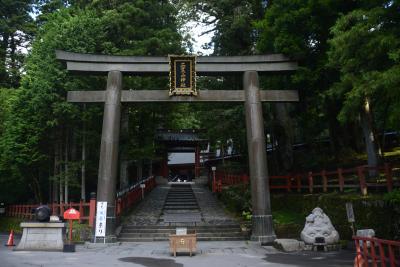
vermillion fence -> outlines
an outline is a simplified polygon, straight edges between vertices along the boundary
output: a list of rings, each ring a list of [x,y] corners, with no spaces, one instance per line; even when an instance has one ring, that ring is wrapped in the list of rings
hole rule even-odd
[[[319,172],[310,172],[301,174],[297,174],[274,176],[269,177],[269,185],[271,190],[284,190],[288,192],[294,191],[301,192],[305,191],[311,193],[318,192],[328,192],[328,189],[338,189],[341,193],[347,188],[353,188],[360,189],[361,194],[366,195],[369,188],[385,188],[388,192],[392,191],[394,186],[400,186],[400,169],[393,167],[388,163],[381,167],[360,166],[346,169],[340,168],[334,171],[329,171],[323,170]],[[247,184],[249,180],[248,174],[231,174],[224,172],[216,171],[212,178],[212,188],[213,192],[220,192],[224,186],[228,186],[240,184]]]
[[[396,267],[400,266],[400,242],[396,241],[386,240],[376,238],[372,238],[355,236],[352,238],[355,240],[356,250],[356,256],[354,262],[354,267],[367,267],[371,266],[376,267],[380,266],[385,267],[387,266],[392,267]]]
[[[122,191],[118,192],[115,206],[116,208],[116,216],[118,217],[135,204],[141,200],[143,196],[151,191],[156,185],[154,177],[152,176],[137,183]],[[73,208],[79,211],[81,216],[80,223],[83,221],[88,221],[89,226],[93,227],[96,211],[96,198],[92,197],[89,202],[82,202],[84,201],[65,203],[64,202],[47,204],[52,211],[53,215],[63,216],[65,209]],[[20,205],[10,205],[6,207],[6,216],[28,219],[33,219],[34,215],[33,210],[43,204],[24,204]],[[141,184],[145,185],[143,189],[141,188]]]

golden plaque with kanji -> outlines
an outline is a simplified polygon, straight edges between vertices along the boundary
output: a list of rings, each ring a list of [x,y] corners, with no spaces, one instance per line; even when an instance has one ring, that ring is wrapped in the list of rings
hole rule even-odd
[[[177,95],[192,95],[197,96],[196,83],[196,73],[195,68],[196,60],[196,56],[192,55],[179,55],[181,56],[173,55],[169,55],[170,71],[170,89],[169,94],[170,96]]]

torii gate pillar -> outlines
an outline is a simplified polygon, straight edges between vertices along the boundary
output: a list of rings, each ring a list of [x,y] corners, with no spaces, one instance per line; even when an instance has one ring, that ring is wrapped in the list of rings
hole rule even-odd
[[[262,104],[260,94],[258,73],[255,71],[246,71],[243,78],[243,82],[245,93],[245,108],[249,162],[251,185],[252,209],[252,231],[251,240],[260,242],[264,244],[273,242],[276,238],[273,228],[273,224],[271,212],[269,184],[269,180],[267,167],[266,146],[264,131],[263,115],[262,110]]]
[[[115,232],[116,224],[115,204],[116,198],[116,186],[118,162],[120,127],[121,105],[122,72],[118,71],[110,71],[108,75],[105,102],[104,108],[102,132],[100,154],[97,193],[97,201],[107,201],[106,237],[105,238],[106,242],[115,242],[116,240]]]

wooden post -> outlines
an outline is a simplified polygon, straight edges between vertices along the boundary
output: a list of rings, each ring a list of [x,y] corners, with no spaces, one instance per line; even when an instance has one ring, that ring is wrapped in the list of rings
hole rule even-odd
[[[82,221],[81,217],[84,216],[83,201],[83,199],[81,199],[79,205],[79,211],[80,215],[81,215],[79,219],[79,223],[82,223]]]
[[[122,211],[122,201],[120,197],[119,199],[118,197],[117,202],[116,208],[117,208],[116,212],[116,216],[119,217]]]
[[[211,167],[213,175],[212,188],[212,190],[215,194],[216,190],[216,167],[214,166],[212,167]]]
[[[291,176],[287,176],[286,180],[287,178],[287,192],[291,192]]]
[[[297,188],[297,192],[300,193],[301,191],[301,177],[300,175],[296,175],[295,178],[296,178]]]
[[[364,171],[364,167],[363,166],[359,166],[358,168],[357,166],[357,173],[359,178],[361,194],[364,196],[368,195],[367,194],[367,187],[365,179]]]
[[[392,169],[390,163],[385,163],[384,165],[386,180],[387,184],[387,188],[388,192],[391,192],[393,189],[393,182]]]
[[[60,216],[63,216],[65,210],[64,209],[64,203],[62,200],[60,203]]]
[[[342,168],[338,168],[338,176],[339,186],[340,192],[343,192],[344,190],[344,181],[343,172]]]
[[[309,172],[308,175],[309,191],[312,195],[313,192],[313,177],[312,172]]]
[[[326,170],[324,170],[326,169],[322,170],[321,174],[322,178],[323,186],[323,192],[326,193],[327,191],[327,181]]]

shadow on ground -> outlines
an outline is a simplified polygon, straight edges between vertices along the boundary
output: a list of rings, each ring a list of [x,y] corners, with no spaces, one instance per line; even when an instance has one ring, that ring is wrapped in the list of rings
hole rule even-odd
[[[125,262],[133,263],[142,265],[146,267],[183,267],[183,264],[180,263],[176,263],[174,260],[170,259],[151,258],[145,257],[124,257],[126,258],[121,258],[118,260]]]
[[[267,255],[264,259],[269,263],[286,264],[302,267],[302,266],[313,267],[319,267],[323,266],[326,267],[353,266],[354,262],[355,253],[353,251],[341,250],[342,251],[328,252],[314,252],[310,251],[291,253],[285,253],[271,254]]]

